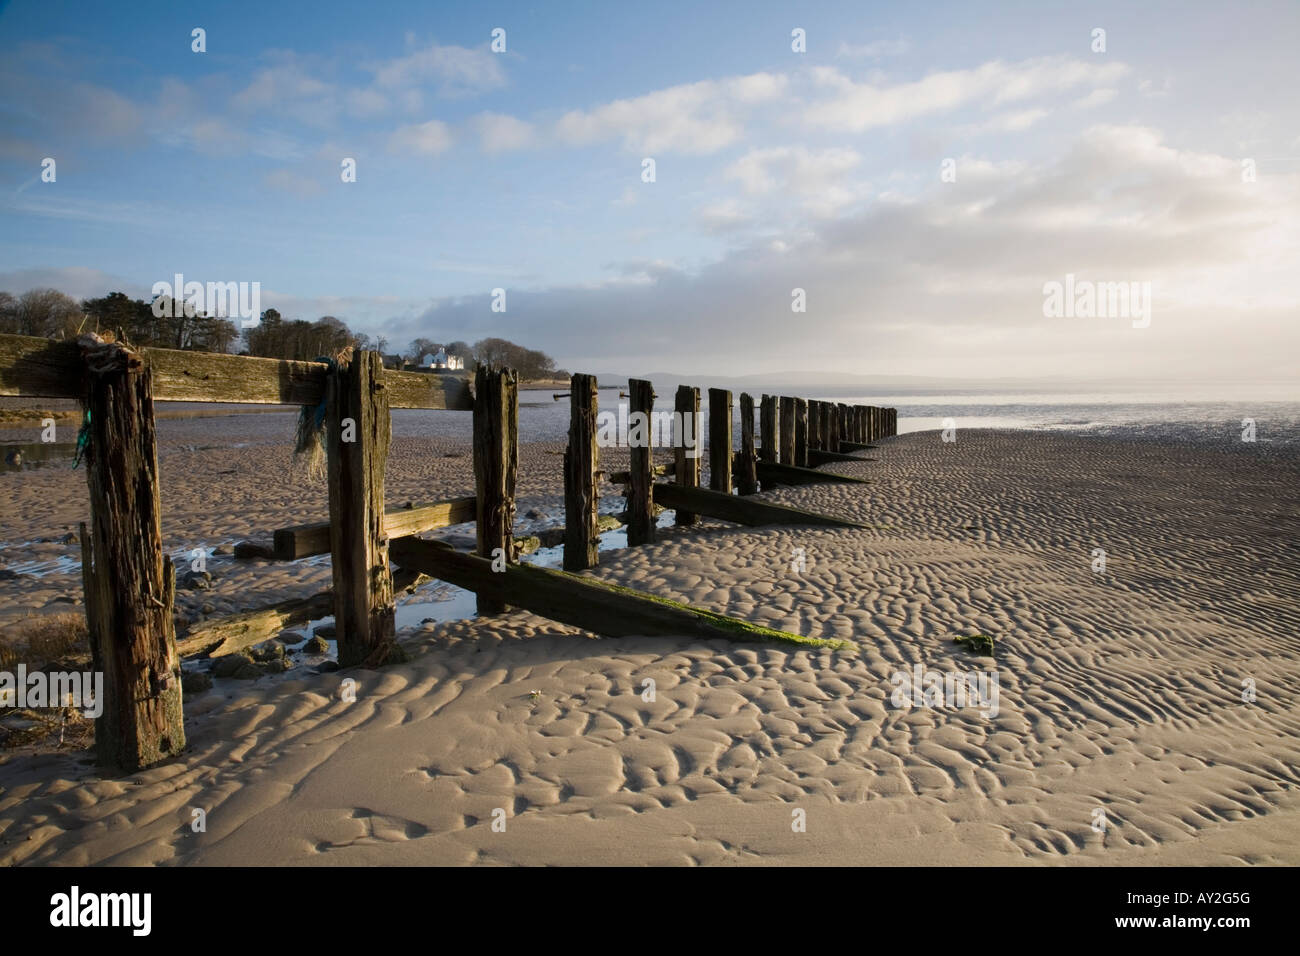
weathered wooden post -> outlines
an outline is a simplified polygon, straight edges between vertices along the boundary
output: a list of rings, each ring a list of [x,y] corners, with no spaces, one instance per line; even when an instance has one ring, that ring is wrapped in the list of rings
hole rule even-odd
[[[867,410],[867,435],[866,442],[871,443],[877,436],[876,432],[877,426],[877,407],[873,406],[869,406]]]
[[[802,398],[794,398],[795,427],[794,431],[795,457],[794,464],[800,467],[808,467],[808,405],[806,400]]]
[[[853,434],[850,417],[850,407],[845,403],[838,403],[838,413],[840,424],[840,432],[842,440],[853,441]]]
[[[760,414],[760,449],[759,453],[761,460],[771,463],[776,463],[778,459],[777,447],[778,415],[777,397],[764,394],[761,399]]]
[[[781,396],[779,407],[779,463],[793,465],[795,448],[795,402],[793,397]]]
[[[855,419],[855,428],[856,436],[855,441],[862,444],[867,444],[867,407],[858,405],[854,407]]]
[[[628,434],[630,480],[628,486],[627,512],[628,544],[632,546],[652,543],[656,536],[653,501],[652,450],[650,446],[652,413],[655,395],[650,381],[631,379],[629,383],[629,419]],[[637,413],[641,413],[644,429],[642,434],[633,436],[633,431]]]
[[[675,480],[678,485],[691,488],[699,488],[701,469],[700,465],[703,442],[700,425],[700,389],[685,385],[679,385],[675,394],[675,412],[682,433],[676,436],[674,444]],[[681,526],[693,526],[698,522],[698,515],[678,508],[676,512],[676,525]],[[687,434],[693,443],[689,449],[685,446]]]
[[[808,448],[821,450],[820,419],[820,403],[811,399],[808,403]]]
[[[758,488],[754,434],[754,399],[749,393],[741,393],[740,400],[741,444],[739,453],[736,480],[738,492],[742,495],[751,495],[756,493]]]
[[[599,448],[596,441],[598,405],[597,381],[595,376],[578,373],[571,376],[568,443],[564,455],[565,511],[565,528],[563,566],[566,571],[577,571],[596,566],[598,562],[598,502],[596,477],[599,466]]]
[[[728,390],[709,388],[709,437],[710,489],[731,495],[733,485],[732,474],[733,433],[732,426],[732,393]]]
[[[477,553],[500,567],[515,560],[513,530],[516,509],[515,500],[518,459],[518,377],[515,369],[480,366],[476,369],[473,417],[474,469],[475,473]],[[502,614],[506,606],[503,601],[480,594],[476,597],[478,614]]]
[[[826,407],[827,423],[827,432],[830,438],[830,450],[838,452],[841,451],[840,443],[842,439],[839,428],[839,419],[835,403],[828,402]]]
[[[362,351],[341,362],[327,383],[326,439],[332,573],[335,595],[335,619],[339,666],[378,666],[396,654],[393,587],[388,555],[388,540],[384,530],[384,477],[391,432],[389,406],[383,380],[382,358],[378,352]]]
[[[103,709],[94,726],[98,762],[132,773],[180,753],[185,747],[179,660],[176,653],[173,614],[175,572],[162,547],[156,443],[151,374],[137,353],[118,343],[103,343],[87,335],[82,340],[86,373],[84,406],[88,417],[87,480],[92,511],[88,545],[83,540],[83,559],[89,551],[93,566],[83,567],[87,622],[95,672],[103,672],[103,699],[93,703]]]

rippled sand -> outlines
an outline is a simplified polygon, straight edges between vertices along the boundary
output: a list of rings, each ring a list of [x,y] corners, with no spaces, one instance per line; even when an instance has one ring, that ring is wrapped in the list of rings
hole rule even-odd
[[[976,863],[1195,864],[1300,862],[1300,557],[1295,454],[1261,445],[1216,448],[1041,433],[966,431],[948,445],[933,431],[884,441],[867,462],[828,467],[875,483],[776,489],[767,498],[882,526],[874,530],[744,529],[713,523],[667,534],[655,545],[602,555],[601,577],[812,636],[847,638],[853,650],[820,651],[660,637],[604,640],[523,612],[406,632],[413,661],[382,670],[227,681],[186,704],[190,752],[182,759],[123,780],[97,777],[86,753],[13,757],[0,766],[0,862],[149,864],[688,863]],[[187,451],[170,444],[163,452],[168,547],[238,538],[326,513],[321,493],[288,477],[284,445]],[[471,485],[464,441],[398,439],[389,468],[389,503],[467,493]],[[36,538],[84,517],[84,477],[36,471],[0,477],[18,513],[3,522],[8,540]],[[894,707],[891,677],[918,664],[933,672],[997,671],[999,709]],[[212,602],[236,610],[325,585],[328,566],[220,563]],[[558,510],[559,446],[525,447],[520,506]],[[75,573],[0,584],[0,603],[12,616],[79,587]],[[978,657],[952,643],[957,634],[993,635],[996,657]],[[207,832],[191,832],[192,808],[207,811]],[[1092,570],[1096,548],[1106,550],[1106,573]],[[340,699],[347,678],[356,681],[356,702]]]

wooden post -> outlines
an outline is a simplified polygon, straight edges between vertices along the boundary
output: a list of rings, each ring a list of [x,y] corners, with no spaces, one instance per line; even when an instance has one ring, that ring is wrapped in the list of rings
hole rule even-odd
[[[481,365],[476,370],[473,414],[477,549],[479,556],[492,560],[496,568],[515,560],[513,534],[518,456],[518,377],[515,369],[491,368]],[[503,613],[506,604],[494,597],[478,595],[477,612],[482,615]]]
[[[856,441],[863,444],[867,443],[867,423],[866,418],[867,408],[864,406],[854,406],[855,418],[855,431],[857,436]]]
[[[872,442],[876,436],[875,434],[876,424],[876,413],[877,409],[874,405],[867,408],[867,436],[864,442],[868,444]]]
[[[828,402],[826,410],[828,425],[828,433],[830,437],[831,445],[831,450],[839,450],[839,446],[842,439],[839,426],[839,418],[836,404]]]
[[[139,355],[120,344],[92,342],[84,336],[85,398],[90,438],[86,456],[92,526],[82,551],[93,563],[83,569],[88,630],[95,670],[103,673],[103,699],[93,703],[103,709],[94,726],[98,762],[132,773],[178,754],[185,748],[179,658],[176,651],[173,615],[175,572],[162,547],[152,377]]]
[[[653,510],[651,430],[650,426],[654,400],[653,386],[649,381],[632,379],[629,383],[629,423],[638,412],[643,413],[645,424],[644,434],[634,444],[631,424],[628,437],[630,482],[627,486],[628,544],[633,546],[655,542],[656,530]]]
[[[777,450],[778,413],[776,396],[764,394],[761,399],[760,414],[760,458],[764,461],[775,463],[778,459]]]
[[[685,385],[678,385],[675,396],[675,411],[683,433],[676,436],[674,452],[676,483],[684,487],[698,488],[700,484],[700,463],[703,450],[703,437],[700,426],[700,389]],[[678,509],[676,513],[676,526],[694,526],[698,519],[694,513]],[[690,448],[685,447],[688,434],[692,443]]]
[[[388,539],[384,532],[384,474],[391,433],[389,407],[384,387],[382,359],[378,352],[360,351],[333,373],[328,390],[329,413],[326,424],[327,475],[329,496],[331,561],[335,596],[335,618],[339,666],[380,666],[395,650],[394,595],[388,557]]]
[[[754,399],[749,393],[742,393],[740,397],[741,440],[736,479],[738,491],[740,495],[751,495],[756,493],[758,489],[754,435]]]
[[[596,474],[599,467],[599,449],[596,440],[598,406],[597,381],[595,376],[578,373],[571,376],[570,401],[570,420],[567,446],[564,455],[565,509],[565,528],[563,566],[567,571],[577,571],[596,566],[598,562],[599,531],[597,525],[599,497],[597,493]]]
[[[795,434],[795,424],[794,397],[782,396],[780,400],[779,413],[779,450],[778,461],[783,464],[794,464]]]
[[[821,450],[820,419],[820,403],[811,399],[808,403],[808,449],[813,450]]]
[[[801,467],[807,467],[808,437],[808,406],[806,400],[802,398],[796,398],[794,402],[795,410],[795,432],[794,436],[795,448],[795,464]]]
[[[709,437],[710,489],[726,494],[731,494],[733,484],[732,475],[732,455],[733,437],[731,408],[732,404],[732,393],[728,390],[709,388]]]

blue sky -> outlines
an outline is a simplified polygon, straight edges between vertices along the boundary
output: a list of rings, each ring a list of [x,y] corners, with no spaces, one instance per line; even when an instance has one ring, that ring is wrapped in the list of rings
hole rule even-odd
[[[570,370],[744,374],[795,368],[883,374],[1258,378],[1294,376],[1300,139],[1296,60],[1300,4],[1091,4],[727,4],[64,4],[45,0],[0,7],[0,287],[15,293],[48,284],[80,297],[120,289],[139,296],[177,272],[201,281],[260,281],[263,304],[304,319],[331,313],[400,347],[417,334],[445,340],[500,335],[549,352]],[[1150,282],[1155,292],[1148,329],[1117,319],[1045,319],[1043,285],[1069,274],[1101,282]],[[340,181],[343,158],[357,160],[357,182]],[[41,182],[42,158],[57,160],[57,181]],[[807,312],[791,312],[792,289],[805,289]],[[492,289],[506,289],[506,312],[490,310]],[[206,30],[206,53],[191,51],[193,28]],[[505,53],[490,50],[492,29],[505,29]],[[1256,159],[1256,181],[1242,182],[1242,159]],[[791,50],[793,28],[806,31],[806,53]],[[643,159],[655,159],[655,182],[642,182]],[[1106,30],[1106,51],[1092,50],[1096,27]],[[941,179],[943,160],[952,159],[956,182]]]

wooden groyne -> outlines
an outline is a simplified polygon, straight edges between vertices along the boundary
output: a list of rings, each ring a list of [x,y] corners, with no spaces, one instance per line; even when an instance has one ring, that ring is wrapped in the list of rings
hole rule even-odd
[[[597,565],[600,458],[596,437],[597,383],[592,375],[571,377],[570,426],[564,462],[564,572],[519,565],[514,529],[518,450],[518,376],[510,369],[479,367],[471,381],[467,373],[427,374],[383,369],[378,353],[359,351],[334,362],[302,362],[157,349],[138,349],[88,336],[75,343],[0,334],[0,396],[75,398],[86,408],[91,521],[82,527],[83,583],[94,668],[104,673],[105,713],[95,731],[99,761],[132,772],[178,754],[184,747],[180,652],[213,653],[244,647],[291,621],[309,620],[333,609],[340,664],[375,666],[397,658],[394,610],[397,593],[425,572],[475,591],[481,615],[521,607],[608,635],[665,633],[781,641],[814,646],[837,645],[770,629],[574,573]],[[332,591],[207,623],[178,647],[173,624],[175,572],[162,550],[154,400],[310,406],[324,426],[330,521],[276,529],[269,558],[284,560],[331,554]],[[895,410],[836,404],[786,396],[739,396],[741,436],[734,452],[731,391],[709,389],[709,489],[701,488],[700,449],[687,449],[679,434],[672,464],[655,465],[650,447],[632,448],[625,482],[629,546],[654,542],[656,505],[676,509],[677,524],[689,528],[700,514],[744,525],[789,524],[854,527],[862,525],[753,498],[757,490],[801,480],[864,481],[814,470],[896,432]],[[384,479],[393,408],[472,410],[475,495],[395,510],[384,507]],[[476,555],[461,554],[413,535],[473,520],[476,526]],[[653,412],[654,394],[650,381],[632,380],[627,391],[633,411]],[[698,416],[701,390],[682,385],[673,402],[677,412]]]

